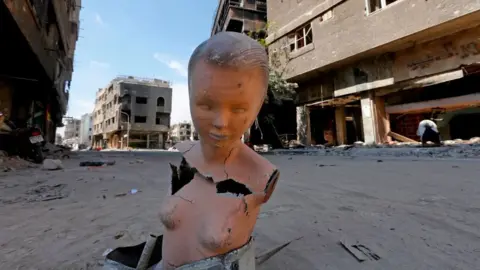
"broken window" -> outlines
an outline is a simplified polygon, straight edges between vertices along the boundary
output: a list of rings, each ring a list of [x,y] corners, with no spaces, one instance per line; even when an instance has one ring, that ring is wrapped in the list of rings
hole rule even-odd
[[[161,107],[165,106],[165,99],[163,97],[159,97],[157,100],[157,107]]]
[[[226,31],[236,32],[238,33],[242,33],[243,31],[243,22],[239,20],[231,19],[228,23],[228,25],[226,29]]]
[[[267,5],[266,0],[257,0],[256,3],[256,10],[258,11],[267,12]]]
[[[391,4],[398,1],[399,0],[366,0],[366,10],[367,14],[369,14],[382,9]]]
[[[289,35],[288,40],[289,38],[290,50],[292,52],[298,50],[308,45],[313,43],[313,36],[311,27],[311,23],[308,23],[308,24],[296,30],[293,34]]]
[[[139,104],[147,104],[147,98],[145,97],[136,97],[136,103]]]
[[[170,124],[170,115],[167,113],[157,112],[156,115],[156,125],[164,125],[168,127]]]
[[[145,116],[135,116],[134,119],[135,123],[146,123],[147,121],[147,117]]]

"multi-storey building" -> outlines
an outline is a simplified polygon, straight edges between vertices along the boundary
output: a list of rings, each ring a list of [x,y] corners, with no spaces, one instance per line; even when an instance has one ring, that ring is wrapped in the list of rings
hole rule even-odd
[[[266,25],[266,13],[267,9],[266,4],[266,0],[219,0],[219,4],[214,16],[214,22],[212,28],[211,35],[224,31],[228,31],[252,34],[256,36],[259,35],[261,39],[266,33],[265,29]]]
[[[342,144],[361,140],[367,143],[386,143],[392,139],[405,140],[401,135],[419,140],[415,133],[419,121],[428,118],[435,118],[443,138],[464,139],[480,135],[480,125],[467,124],[480,122],[480,93],[476,85],[480,84],[479,70],[480,54],[480,2],[468,0],[440,0],[436,1],[414,0],[326,0],[322,1],[310,0],[268,0],[268,21],[273,27],[269,28],[267,40],[272,67],[283,71],[286,79],[298,83],[297,122],[299,139],[309,144],[328,142]]]
[[[174,143],[175,143],[188,140],[198,140],[198,135],[193,126],[192,123],[186,122],[182,123],[173,124],[170,130],[170,140]]]
[[[79,138],[79,143],[86,146],[91,146],[92,142],[93,128],[92,130],[93,121],[91,112],[86,114],[82,115],[80,121],[81,121],[80,125]]]
[[[66,114],[68,99],[68,91],[72,77],[74,53],[78,36],[81,0],[52,0],[48,1],[38,0],[5,0],[0,2],[0,75],[0,106],[4,113],[19,126],[34,125],[42,130],[47,141],[54,142],[56,133],[56,127],[62,125],[62,117]]]
[[[170,117],[172,106],[172,89],[170,83],[166,81],[155,79],[142,78],[130,76],[119,76],[110,82],[108,86],[97,91],[94,111],[92,116],[93,120],[93,143],[95,147],[102,147],[121,148],[128,147],[145,148],[164,148],[164,143],[167,138],[170,125]]]
[[[72,118],[70,118],[66,120],[64,135],[64,140],[72,139],[74,138],[78,138],[80,135],[81,120]]]

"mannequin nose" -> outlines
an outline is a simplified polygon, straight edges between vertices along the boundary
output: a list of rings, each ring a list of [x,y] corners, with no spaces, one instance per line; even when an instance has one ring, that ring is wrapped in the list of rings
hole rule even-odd
[[[213,126],[218,129],[222,129],[226,127],[227,127],[227,115],[223,113],[218,113],[215,118],[213,122]]]

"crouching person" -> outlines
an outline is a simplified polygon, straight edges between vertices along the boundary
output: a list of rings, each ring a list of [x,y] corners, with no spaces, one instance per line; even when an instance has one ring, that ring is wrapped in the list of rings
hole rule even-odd
[[[440,146],[441,144],[440,134],[439,134],[436,123],[434,121],[426,119],[420,122],[418,127],[417,134],[421,139],[422,145],[426,145],[429,141],[433,143],[437,146]]]

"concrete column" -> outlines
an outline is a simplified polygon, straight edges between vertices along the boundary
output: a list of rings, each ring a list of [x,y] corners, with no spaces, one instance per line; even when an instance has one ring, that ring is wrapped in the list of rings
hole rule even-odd
[[[375,97],[375,107],[377,123],[377,143],[387,143],[391,142],[392,138],[387,135],[390,131],[390,125],[389,114],[386,113],[385,109],[385,105],[384,98],[382,97]]]
[[[150,149],[150,134],[147,134],[147,143],[146,148],[149,149]]]
[[[346,121],[345,110],[345,106],[340,106],[335,108],[335,115],[336,135],[336,140],[339,145],[347,144],[346,139]]]
[[[376,141],[376,129],[374,109],[374,102],[373,91],[368,92],[363,94],[361,100],[362,121],[363,127],[364,142],[367,144],[374,144]]]
[[[297,133],[297,140],[301,143],[305,145],[310,145],[311,143],[310,121],[309,112],[309,108],[306,106],[299,106],[297,108],[296,106],[296,111]]]
[[[164,148],[163,141],[163,133],[160,133],[158,137],[158,144],[160,149],[163,149]]]

